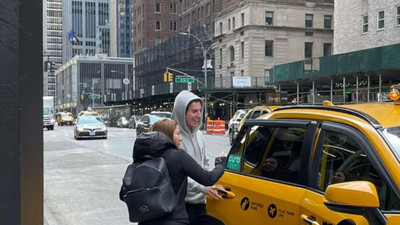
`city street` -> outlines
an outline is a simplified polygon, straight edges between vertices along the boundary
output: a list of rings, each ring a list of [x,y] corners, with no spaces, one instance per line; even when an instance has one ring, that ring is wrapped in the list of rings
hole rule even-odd
[[[126,204],[119,200],[118,195],[125,169],[132,161],[131,157],[133,145],[136,135],[135,130],[124,128],[109,128],[108,139],[74,140],[72,126],[57,126],[52,130],[43,129],[44,143],[44,220],[46,225],[84,225],[113,224],[117,225],[130,224]],[[208,155],[213,166],[214,157],[221,151],[229,151],[228,137],[224,135],[205,135]]]

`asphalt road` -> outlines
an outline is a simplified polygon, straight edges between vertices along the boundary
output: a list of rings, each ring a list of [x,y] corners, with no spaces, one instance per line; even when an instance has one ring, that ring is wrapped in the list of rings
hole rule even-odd
[[[133,145],[136,135],[135,130],[124,128],[109,128],[108,139],[74,140],[72,127],[67,126],[57,127],[53,131],[43,130],[44,142],[44,217],[46,225],[121,225],[130,224],[125,203],[119,200],[118,195],[123,175],[128,164],[132,162],[131,158]],[[205,135],[208,155],[213,166],[214,157],[221,151],[229,152],[228,136],[224,135]]]

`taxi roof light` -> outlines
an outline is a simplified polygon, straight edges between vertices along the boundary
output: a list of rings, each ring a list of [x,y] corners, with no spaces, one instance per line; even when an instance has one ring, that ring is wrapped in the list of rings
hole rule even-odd
[[[392,89],[389,93],[389,98],[395,102],[395,104],[400,104],[400,100],[399,102],[400,97],[400,93],[398,89],[400,88],[400,85],[392,85],[391,88]]]

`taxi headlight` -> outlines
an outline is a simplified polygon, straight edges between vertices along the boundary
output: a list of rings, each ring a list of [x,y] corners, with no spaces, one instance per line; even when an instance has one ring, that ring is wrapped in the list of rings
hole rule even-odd
[[[106,126],[104,126],[100,127],[101,132],[102,131],[105,131],[106,130]]]
[[[51,123],[55,123],[55,119],[53,117],[51,120]]]
[[[77,127],[77,129],[79,132],[83,132],[84,131],[83,127]]]

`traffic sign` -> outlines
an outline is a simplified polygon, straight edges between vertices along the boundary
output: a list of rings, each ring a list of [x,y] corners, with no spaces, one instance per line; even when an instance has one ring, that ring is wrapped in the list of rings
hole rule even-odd
[[[175,78],[175,82],[178,83],[194,83],[194,78],[192,77],[177,77],[179,78]]]
[[[100,97],[100,95],[94,94],[90,94],[89,97],[89,99],[99,99]]]

